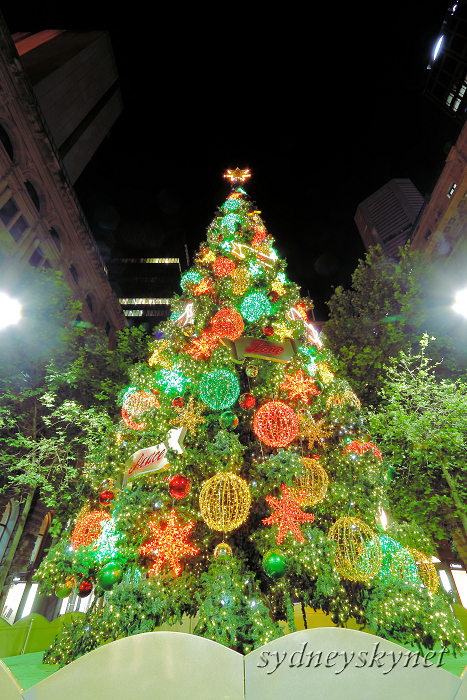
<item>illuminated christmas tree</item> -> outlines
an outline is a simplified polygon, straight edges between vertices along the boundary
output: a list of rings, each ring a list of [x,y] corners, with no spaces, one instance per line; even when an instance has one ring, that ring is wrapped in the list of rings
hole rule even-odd
[[[76,585],[83,596],[94,590],[95,601],[85,620],[66,629],[49,654],[49,661],[65,663],[109,639],[151,630],[192,617],[195,632],[245,653],[284,633],[284,621],[294,631],[293,606],[300,603],[331,615],[335,623],[343,626],[350,618],[382,636],[431,648],[434,643],[463,645],[462,633],[443,599],[437,594],[438,580],[420,537],[408,527],[406,542],[399,542],[379,530],[387,478],[383,456],[366,431],[360,415],[360,402],[348,384],[335,375],[335,361],[310,320],[311,304],[288,277],[260,214],[243,189],[250,172],[239,169],[225,173],[233,188],[210,225],[193,267],[181,276],[182,295],[173,299],[171,318],[159,327],[147,362],[134,367],[132,384],[122,396],[121,423],[110,439],[100,462],[89,465],[89,478],[95,480],[95,503],[86,505],[42,567],[38,578],[64,596]],[[97,489],[106,469],[111,481]]]

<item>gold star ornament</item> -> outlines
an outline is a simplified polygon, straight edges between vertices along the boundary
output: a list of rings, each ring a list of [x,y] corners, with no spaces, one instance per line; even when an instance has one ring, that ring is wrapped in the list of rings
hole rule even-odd
[[[170,340],[166,340],[152,345],[151,349],[153,349],[152,353],[148,360],[148,364],[151,368],[155,365],[159,365],[168,370],[171,370],[173,366],[171,361],[167,357],[163,355],[164,350],[170,345]]]
[[[186,427],[192,435],[196,434],[197,423],[201,424],[206,423],[206,419],[199,414],[205,408],[204,404],[199,404],[196,408],[195,405],[194,399],[192,396],[184,407],[175,407],[175,411],[177,412],[178,416],[170,421],[170,424],[179,427]],[[196,409],[198,409],[198,413]]]
[[[238,167],[234,170],[227,170],[223,177],[227,179],[234,185],[243,183],[251,177],[251,174],[249,169],[240,170]]]
[[[315,421],[312,416],[308,416],[304,414],[298,415],[300,429],[299,432],[299,436],[308,440],[309,448],[316,444],[324,448],[326,439],[332,435],[333,432],[323,427],[324,419]]]

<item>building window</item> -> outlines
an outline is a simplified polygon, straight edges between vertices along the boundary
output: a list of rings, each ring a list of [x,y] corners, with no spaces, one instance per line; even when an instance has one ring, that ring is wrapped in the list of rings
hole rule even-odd
[[[4,127],[0,123],[0,141],[4,148],[10,160],[13,161],[14,152],[12,143]]]
[[[78,284],[79,276],[77,271],[73,264],[69,266],[71,267],[69,269],[72,277],[76,284]]]
[[[10,537],[15,526],[19,513],[19,506],[16,500],[9,500],[4,509],[0,522],[0,564],[7,549]]]
[[[22,216],[18,216],[19,209],[11,197],[0,210],[0,218],[7,228],[16,243],[20,239],[25,230],[28,228],[28,224]]]
[[[26,181],[25,184],[26,189],[37,211],[40,213],[40,201],[39,196],[35,188],[30,181]]]
[[[93,311],[93,303],[92,298],[89,294],[88,296],[87,294],[86,301],[88,307],[91,312]]]
[[[34,547],[31,553],[29,565],[33,565],[36,560],[40,563],[40,558],[42,554],[44,548],[45,540],[51,521],[51,517],[50,513],[47,513],[44,518],[42,522],[41,527],[35,541]]]
[[[38,245],[28,261],[30,265],[36,268],[40,265],[44,258],[44,254],[39,245]]]
[[[457,188],[457,184],[455,183],[453,183],[450,188],[448,194],[447,192],[447,197],[450,198],[452,197],[454,193],[456,188]]]
[[[108,337],[110,333],[112,327],[108,321],[107,320],[105,327],[105,331],[107,335]]]
[[[59,252],[62,248],[61,242],[59,236],[57,232],[54,228],[50,228],[49,232],[55,245]]]

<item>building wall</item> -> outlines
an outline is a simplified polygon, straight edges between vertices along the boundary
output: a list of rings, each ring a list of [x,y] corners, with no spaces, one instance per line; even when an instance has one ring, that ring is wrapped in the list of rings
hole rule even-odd
[[[35,34],[23,39],[21,34],[12,37],[20,56],[21,62],[31,82],[33,90],[72,183],[77,179],[123,109],[123,104],[118,82],[118,74],[109,33],[105,31],[70,31],[40,32],[38,40],[34,42]]]
[[[48,266],[62,271],[74,295],[83,305],[81,320],[106,330],[112,344],[116,330],[126,327],[127,323],[118,300],[109,283],[106,268],[72,187],[69,177],[39,106],[28,75],[23,67],[4,21],[0,17],[0,128],[4,129],[8,138],[0,147],[0,277],[6,277],[15,266],[31,264],[37,267]],[[105,124],[89,125],[82,137],[91,142],[93,133],[103,134]]]
[[[363,242],[368,252],[371,246],[379,244],[388,256],[397,257],[399,247],[405,245],[413,225],[423,204],[423,198],[409,178],[401,178],[391,180],[378,190],[358,205],[355,221]]]
[[[467,283],[467,125],[464,125],[455,145],[451,148],[446,160],[445,165],[429,200],[423,209],[413,229],[411,237],[411,249],[420,251],[427,262],[436,263],[437,267],[442,267],[455,285]]]

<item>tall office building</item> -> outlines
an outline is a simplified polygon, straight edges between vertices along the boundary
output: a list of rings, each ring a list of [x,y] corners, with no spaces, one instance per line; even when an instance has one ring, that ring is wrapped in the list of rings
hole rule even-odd
[[[424,92],[425,96],[440,107],[447,114],[460,124],[464,124],[467,114],[467,0],[459,0],[448,8],[439,35],[434,46],[428,68],[427,80]]]
[[[424,202],[422,195],[408,178],[393,179],[358,205],[355,220],[358,229],[367,251],[373,246],[379,244],[383,249],[386,255],[390,257],[397,257],[399,247],[405,245],[418,215]]]

